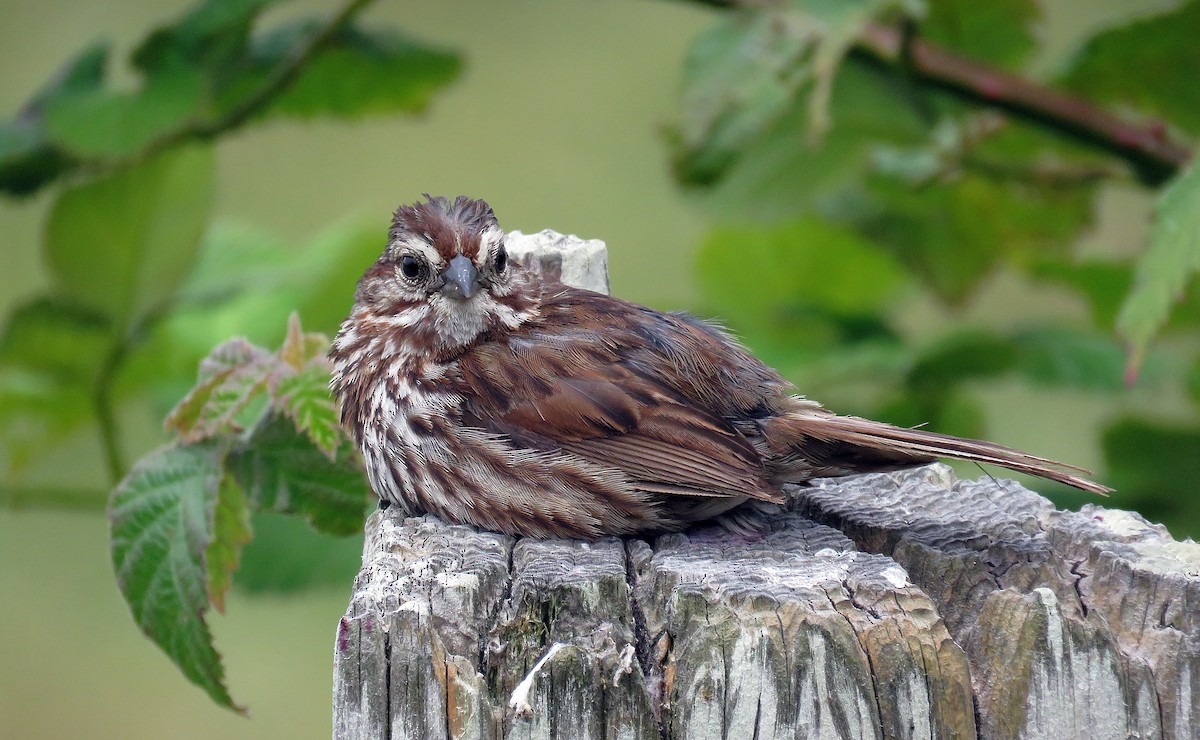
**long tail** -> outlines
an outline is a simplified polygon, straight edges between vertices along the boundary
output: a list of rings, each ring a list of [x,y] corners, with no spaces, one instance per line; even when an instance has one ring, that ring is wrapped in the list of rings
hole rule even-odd
[[[857,417],[835,415],[825,410],[805,408],[768,419],[761,424],[764,436],[773,453],[771,462],[777,480],[796,482],[815,477],[894,469],[930,462],[938,458],[950,458],[992,464],[1059,482],[1083,490],[1100,494],[1110,493],[1113,489],[1082,477],[1090,474],[1088,470],[985,441],[962,438],[923,430],[898,427]]]

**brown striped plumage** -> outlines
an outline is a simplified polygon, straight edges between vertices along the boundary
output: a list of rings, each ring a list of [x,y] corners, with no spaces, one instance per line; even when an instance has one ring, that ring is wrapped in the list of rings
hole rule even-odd
[[[1100,493],[1109,489],[1066,471],[1067,466],[997,445],[832,414],[816,403],[792,394],[789,385],[720,329],[685,315],[663,313],[603,295],[547,282],[507,262],[502,231],[485,201],[436,198],[397,210],[386,251],[361,279],[352,311],[330,350],[335,368],[332,386],[341,404],[342,420],[361,447],[373,488],[380,498],[414,512],[429,512],[447,520],[515,534],[585,538],[680,529],[751,500],[782,502],[777,485],[818,477],[903,467],[948,457],[992,463]]]

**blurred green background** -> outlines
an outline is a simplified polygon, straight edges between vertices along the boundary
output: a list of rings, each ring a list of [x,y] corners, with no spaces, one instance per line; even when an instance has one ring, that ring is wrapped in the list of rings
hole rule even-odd
[[[679,119],[681,75],[690,44],[718,15],[700,4],[644,0],[509,2],[471,1],[448,3],[379,2],[366,10],[364,21],[397,27],[428,44],[462,54],[464,69],[419,115],[384,114],[351,121],[278,119],[224,136],[217,145],[214,223],[234,234],[250,232],[301,263],[327,243],[381,248],[392,209],[425,193],[486,197],[507,229],[552,229],[608,242],[613,294],[661,308],[725,315],[752,346],[802,384],[800,390],[842,412],[883,413],[900,422],[923,413],[920,387],[898,402],[871,384],[878,369],[901,362],[870,341],[822,366],[820,342],[794,350],[791,335],[815,327],[854,338],[857,316],[814,323],[805,318],[778,330],[756,324],[752,284],[737,270],[756,228],[766,258],[793,236],[773,233],[762,211],[676,184],[666,132]],[[332,637],[352,584],[357,543],[312,534],[302,522],[261,515],[225,615],[211,620],[235,697],[253,711],[249,721],[215,706],[139,633],[114,583],[102,510],[109,479],[95,429],[85,425],[36,455],[20,474],[20,485],[98,492],[69,511],[28,501],[0,510],[0,737],[314,737],[328,735]],[[1129,415],[1153,419],[1161,436],[1150,439],[1143,427],[1127,429],[1131,447],[1173,448],[1160,499],[1145,506],[1119,493],[1105,504],[1141,509],[1168,522],[1177,536],[1200,531],[1195,502],[1168,503],[1197,480],[1196,410],[1183,377],[1195,354],[1195,332],[1172,338],[1148,363],[1144,381],[1127,390],[1112,376],[1095,382],[1032,384],[1027,375],[969,374],[953,383],[955,401],[929,407],[944,432],[976,431],[998,441],[1107,472],[1101,436],[1110,424]],[[10,116],[75,52],[99,38],[115,43],[117,81],[134,79],[123,57],[151,27],[172,21],[192,6],[189,2],[129,0],[101,3],[6,1],[0,12],[0,112]],[[949,302],[898,278],[880,312],[907,347],[935,347],[965,331],[1008,332],[1033,324],[1087,323],[1089,304],[1072,292],[1032,281],[1019,270],[1004,266],[988,273],[962,301]],[[45,290],[50,282],[37,245],[55,192],[46,189],[27,199],[0,198],[3,267],[0,271],[0,316]],[[1092,222],[1070,241],[1076,257],[1127,260],[1143,250],[1155,192],[1120,177],[1102,186]],[[1023,66],[1037,77],[1060,70],[1091,34],[1130,11],[1123,0],[1045,2],[1035,26],[1041,43]],[[121,404],[122,445],[129,461],[164,441],[162,417],[192,379],[188,369],[168,384]],[[174,326],[204,347],[239,332],[272,348],[282,339],[287,305],[255,304],[253,298],[212,321]],[[328,9],[325,3],[292,1],[266,13],[264,24]],[[343,314],[353,293],[352,280],[313,310],[322,317]],[[1114,342],[1098,345],[1098,364],[1080,367],[1111,370]],[[1178,3],[1141,3],[1141,14]],[[966,340],[964,354],[982,350]]]

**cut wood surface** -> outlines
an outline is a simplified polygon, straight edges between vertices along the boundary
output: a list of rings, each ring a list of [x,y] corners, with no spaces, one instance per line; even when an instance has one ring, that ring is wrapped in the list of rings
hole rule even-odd
[[[1200,544],[1177,541],[1132,513],[1093,507],[1065,513],[1011,481],[958,482],[947,466],[935,465],[910,471],[823,481],[793,491],[793,510],[773,518],[762,536],[745,538],[715,526],[649,540],[582,542],[521,540],[381,510],[369,519],[363,566],[350,607],[338,628],[335,676],[335,737],[502,738],[1086,737],[1196,737],[1200,709],[1193,679],[1200,664]]]
[[[389,510],[375,512],[367,522],[363,564],[349,608],[337,628],[334,677],[335,738],[664,738],[695,739],[988,737],[1200,738],[1200,544],[1178,541],[1134,513],[1092,506],[1066,513],[1012,481],[959,481],[947,466],[932,465],[907,471],[824,480],[789,490],[789,507],[761,517],[761,533],[745,537],[714,526],[648,540],[556,541],[517,539]],[[521,252],[526,261],[598,290],[608,287],[601,246],[574,249],[569,238],[543,231]]]

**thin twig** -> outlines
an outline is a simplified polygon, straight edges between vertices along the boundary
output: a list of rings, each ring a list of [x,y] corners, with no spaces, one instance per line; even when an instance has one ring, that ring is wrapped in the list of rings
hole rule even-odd
[[[924,40],[914,39],[908,45],[910,72],[919,78],[962,94],[986,105],[1003,109],[1013,114],[1044,123],[1121,157],[1137,168],[1143,177],[1155,181],[1165,180],[1187,163],[1192,155],[1189,147],[1172,139],[1163,122],[1133,123],[1085,99],[1039,84],[1028,79],[949,52]],[[855,47],[857,51],[890,65],[900,65],[905,45],[900,31],[877,24],[868,24]]]

